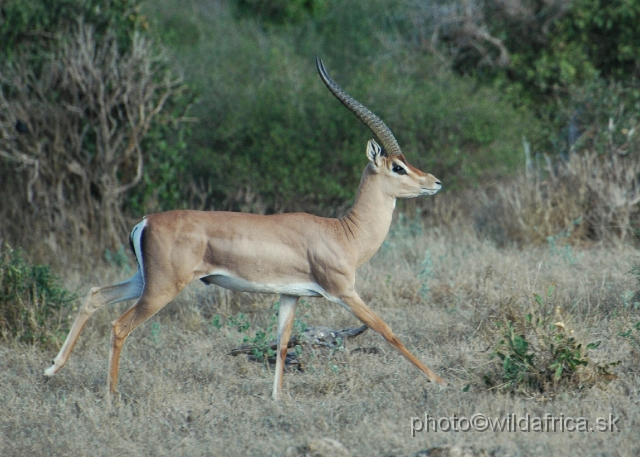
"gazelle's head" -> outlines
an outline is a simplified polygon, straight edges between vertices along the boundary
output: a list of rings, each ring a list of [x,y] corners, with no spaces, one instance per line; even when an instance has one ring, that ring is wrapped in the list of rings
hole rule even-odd
[[[333,81],[326,70],[321,59],[316,58],[317,68],[321,78],[328,89],[374,133],[383,145],[382,147],[372,139],[367,144],[367,156],[370,162],[369,170],[383,178],[383,186],[386,194],[394,198],[409,198],[424,195],[434,195],[441,187],[441,182],[431,174],[425,173],[408,164],[393,134],[383,121],[367,108],[352,97]]]
[[[369,168],[373,172],[385,178],[383,181],[383,189],[386,194],[394,198],[410,198],[422,195],[434,195],[441,187],[441,182],[429,173],[425,173],[409,164],[402,154],[396,155],[390,155],[372,139],[367,142],[367,156],[370,162]]]

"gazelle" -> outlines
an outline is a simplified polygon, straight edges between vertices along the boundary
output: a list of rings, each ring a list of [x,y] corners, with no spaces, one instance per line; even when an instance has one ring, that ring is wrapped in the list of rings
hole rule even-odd
[[[172,301],[185,286],[196,279],[237,291],[280,294],[277,359],[272,397],[277,400],[281,394],[284,363],[297,301],[304,296],[321,296],[342,306],[383,337],[432,381],[445,385],[445,381],[409,352],[393,333],[390,327],[363,302],[355,290],[355,271],[376,253],[388,233],[397,199],[435,194],[442,186],[436,178],[408,165],[390,129],[374,114],[340,88],[330,77],[320,59],[316,59],[319,74],[326,87],[375,134],[382,143],[382,148],[373,139],[368,141],[366,152],[369,162],[364,170],[353,207],[343,219],[324,218],[304,213],[258,215],[243,213],[178,210],[148,215],[131,230],[130,242],[139,268],[133,277],[117,284],[91,289],[60,351],[44,375],[51,377],[65,364],[85,324],[91,315],[102,306],[133,299],[138,300],[112,324],[107,387],[115,394],[121,349],[130,332]]]

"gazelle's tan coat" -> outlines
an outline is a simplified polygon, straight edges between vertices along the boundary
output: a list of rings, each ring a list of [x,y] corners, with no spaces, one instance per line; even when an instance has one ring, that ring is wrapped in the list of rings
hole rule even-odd
[[[125,339],[131,331],[175,298],[185,286],[197,279],[234,290],[280,294],[277,360],[273,396],[276,400],[281,394],[283,368],[296,305],[300,296],[322,296],[346,308],[368,326],[382,336],[431,380],[444,385],[443,380],[408,351],[391,330],[360,298],[354,289],[356,269],[371,258],[380,247],[389,230],[396,199],[435,194],[442,186],[436,178],[408,165],[390,131],[378,118],[343,91],[330,78],[319,60],[318,69],[325,84],[346,106],[357,114],[383,141],[385,150],[371,139],[367,145],[368,164],[363,173],[354,204],[348,215],[341,219],[324,218],[304,213],[291,213],[266,216],[232,212],[169,211],[148,216],[132,229],[131,242],[139,267],[133,278],[118,284],[92,289],[80,311],[64,344],[51,367],[44,374],[51,377],[65,364],[84,325],[94,311],[104,305],[137,298],[136,303],[113,323],[107,387],[115,393],[120,353]]]

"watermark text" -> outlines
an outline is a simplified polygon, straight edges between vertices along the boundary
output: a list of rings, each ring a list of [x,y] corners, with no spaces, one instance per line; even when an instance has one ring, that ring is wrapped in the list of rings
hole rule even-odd
[[[535,416],[528,413],[520,415],[512,413],[501,417],[493,417],[480,413],[476,413],[469,417],[453,415],[449,417],[433,417],[426,413],[420,417],[411,417],[410,421],[411,431],[411,436],[415,437],[417,432],[465,432],[472,431],[483,432],[487,431],[502,432],[619,432],[619,417],[610,414],[606,417],[598,417],[593,420],[583,417],[576,417],[561,415],[555,416],[548,413],[543,416]]]

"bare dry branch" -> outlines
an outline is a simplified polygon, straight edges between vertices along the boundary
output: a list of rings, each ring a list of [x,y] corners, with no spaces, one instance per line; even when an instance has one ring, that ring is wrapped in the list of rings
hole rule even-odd
[[[46,219],[49,232],[57,235],[67,234],[71,240],[87,231],[101,244],[120,245],[125,236],[126,226],[121,210],[124,195],[141,182],[144,171],[144,152],[140,143],[156,123],[162,122],[163,110],[170,99],[183,90],[182,79],[167,70],[167,59],[152,48],[150,42],[140,35],[135,35],[130,50],[120,51],[116,37],[108,34],[98,39],[93,29],[79,21],[69,39],[61,40],[58,49],[37,72],[30,63],[30,55],[24,55],[0,67],[0,157],[11,162],[22,177],[24,198],[39,208]],[[16,131],[17,122],[24,126],[25,132]]]

